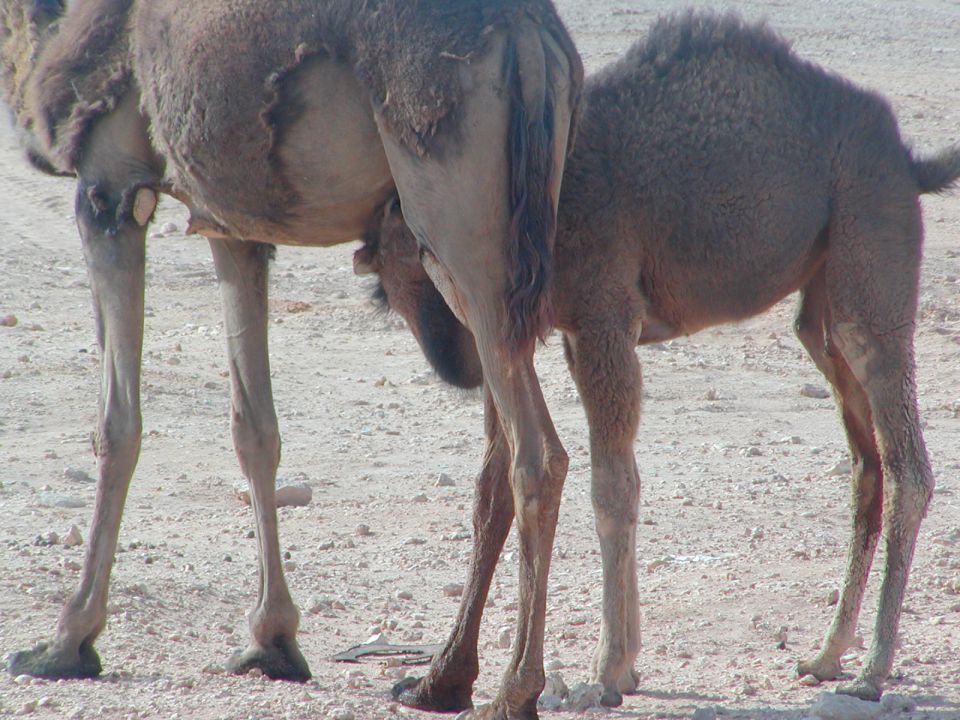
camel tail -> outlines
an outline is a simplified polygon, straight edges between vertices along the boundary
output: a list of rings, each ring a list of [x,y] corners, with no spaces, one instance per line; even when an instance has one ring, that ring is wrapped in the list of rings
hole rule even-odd
[[[508,279],[506,299],[507,321],[505,330],[510,347],[518,351],[538,339],[544,338],[552,322],[550,295],[553,267],[552,257],[556,224],[556,214],[550,188],[553,184],[555,117],[556,98],[546,54],[538,32],[514,36],[508,42],[505,75],[511,98],[508,137],[510,221],[507,251]]]
[[[955,188],[960,180],[960,144],[939,151],[936,155],[926,158],[911,157],[911,166],[921,194],[934,193],[943,193]]]

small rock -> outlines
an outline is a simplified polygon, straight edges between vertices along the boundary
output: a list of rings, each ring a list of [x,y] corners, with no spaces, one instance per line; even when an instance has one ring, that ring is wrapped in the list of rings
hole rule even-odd
[[[363,537],[371,535],[371,530],[369,526],[365,524],[358,524],[355,529],[355,535]]]
[[[872,720],[880,715],[883,710],[880,703],[865,701],[852,696],[823,692],[811,708],[811,712],[814,716],[823,720]]]
[[[35,539],[33,544],[36,546],[52,546],[60,543],[59,535],[56,532],[50,531],[43,535],[38,535]]]
[[[567,709],[577,712],[584,712],[588,710],[602,707],[600,701],[603,691],[603,686],[600,684],[579,683],[569,690],[568,696],[565,704]]]
[[[799,684],[803,686],[811,687],[815,687],[821,685],[821,681],[812,675],[805,675],[799,679]]]
[[[412,592],[404,590],[400,590],[396,594],[397,599],[402,600],[409,600],[413,598]]]
[[[554,694],[544,692],[539,696],[537,703],[539,709],[551,712],[559,710],[563,704],[563,698]]]
[[[331,711],[329,718],[332,720],[355,720],[355,715],[353,711],[347,708],[336,708]]]
[[[717,716],[717,712],[715,708],[711,707],[699,708],[693,712],[692,720],[716,720]]]
[[[846,458],[839,461],[827,472],[827,476],[830,477],[846,476],[851,474],[852,470],[852,465],[849,459]]]
[[[899,694],[892,694],[888,693],[884,694],[880,702],[882,709],[888,712],[907,713],[913,712],[917,707],[916,702],[910,697]]]
[[[300,507],[308,505],[312,499],[312,490],[310,486],[303,482],[287,480],[277,477],[275,495],[277,507]],[[245,505],[251,505],[249,489],[246,483],[234,485],[234,491],[238,500]]]
[[[498,635],[497,647],[501,649],[509,649],[512,644],[511,632],[509,628],[502,628]]]
[[[569,689],[561,675],[557,672],[553,672],[547,676],[543,692],[563,698],[569,694]]]
[[[421,493],[416,495],[412,498],[412,502],[417,503],[425,503],[429,500],[426,494]]]
[[[565,664],[560,660],[555,658],[549,661],[545,664],[545,670],[549,672],[554,672],[564,668]]]
[[[0,327],[13,327],[18,324],[18,320],[16,316],[12,314],[10,314],[0,317]]]
[[[22,705],[17,714],[20,715],[27,715],[31,714],[35,712],[37,708],[37,701],[28,701]]]
[[[80,530],[76,525],[72,525],[69,531],[63,541],[64,546],[69,547],[73,547],[81,545],[84,542]]]
[[[821,386],[809,384],[804,384],[800,391],[801,396],[802,396],[814,399],[826,399],[830,397],[830,392]]]
[[[40,493],[37,497],[37,504],[43,507],[71,508],[81,508],[86,506],[86,501],[79,498],[47,492],[48,493]]]
[[[179,230],[176,224],[171,222],[167,222],[162,225],[160,229],[163,233],[167,234],[171,233],[175,233]]]
[[[455,583],[449,583],[451,584],[444,585],[442,589],[443,595],[447,597],[458,597],[462,596],[464,588],[463,584]]]
[[[94,482],[94,479],[85,471],[79,468],[65,467],[63,471],[63,475],[66,479],[77,482],[90,483]]]
[[[404,541],[403,545],[423,545],[427,543],[426,539],[417,537],[409,537]]]
[[[435,483],[435,487],[451,487],[455,486],[455,482],[450,476],[445,473],[440,473]]]

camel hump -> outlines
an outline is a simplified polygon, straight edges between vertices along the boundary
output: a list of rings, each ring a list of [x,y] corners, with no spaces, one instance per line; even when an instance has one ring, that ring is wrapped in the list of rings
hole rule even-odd
[[[925,158],[911,157],[911,166],[921,194],[934,193],[942,193],[956,188],[960,179],[960,145],[954,145],[939,152],[933,156]]]
[[[558,155],[556,132],[558,104],[566,108],[578,108],[583,72],[579,57],[564,29],[558,25],[545,25],[537,32],[523,32],[523,26],[511,34],[507,46],[505,73],[511,99],[508,144],[511,219],[506,256],[508,261],[509,283],[507,291],[508,341],[513,348],[518,349],[537,339],[543,339],[553,321],[550,295],[553,267],[552,255],[556,228],[556,204],[563,164]],[[572,121],[566,149],[572,145],[575,128]]]

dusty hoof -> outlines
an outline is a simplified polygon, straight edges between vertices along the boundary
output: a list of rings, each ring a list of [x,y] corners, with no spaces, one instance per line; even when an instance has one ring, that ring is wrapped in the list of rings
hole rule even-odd
[[[882,686],[878,683],[860,678],[850,683],[846,683],[837,687],[836,692],[838,694],[852,696],[864,701],[879,701],[883,692]]]
[[[609,708],[615,708],[621,706],[623,702],[623,695],[619,690],[610,688],[605,688],[600,698],[600,704]]]
[[[620,679],[618,683],[618,688],[620,692],[627,695],[636,693],[639,686],[640,678],[639,673],[631,667]]]
[[[252,643],[244,652],[233,655],[226,663],[226,670],[232,674],[243,675],[255,668],[260,669],[270,679],[303,682],[311,678],[311,672],[295,641],[278,637],[270,647],[264,647]]]
[[[44,642],[39,644],[32,650],[21,651],[13,654],[8,663],[8,670],[13,676],[24,675],[50,679],[81,679],[98,677],[102,670],[100,658],[90,643],[82,643],[76,652],[68,652]]]
[[[437,712],[459,712],[473,707],[470,689],[464,689],[451,688],[439,690],[429,685],[426,678],[407,677],[394,685],[391,692],[394,699],[405,706],[422,710]]]
[[[828,681],[837,679],[843,673],[839,661],[828,661],[822,658],[818,657],[811,660],[799,662],[796,668],[796,673],[798,677],[803,677],[809,675],[814,677],[820,681]]]

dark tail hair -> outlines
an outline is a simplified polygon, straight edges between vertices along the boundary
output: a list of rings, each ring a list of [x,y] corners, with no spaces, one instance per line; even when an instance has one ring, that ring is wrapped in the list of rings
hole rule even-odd
[[[509,191],[511,216],[507,249],[508,284],[506,298],[507,324],[505,329],[509,346],[517,351],[537,339],[543,339],[552,323],[552,307],[549,295],[553,269],[552,253],[556,228],[556,213],[550,191],[553,182],[555,127],[556,87],[551,77],[550,52],[545,47],[534,53],[528,48],[518,48],[517,38],[511,37],[508,42],[504,75],[511,94],[508,144],[510,181]],[[572,101],[576,101],[582,72],[578,56],[568,57],[571,73]],[[524,37],[520,42],[530,42]]]
[[[960,176],[960,145],[956,145],[940,151],[932,157],[920,158],[911,155],[910,162],[920,193],[943,193],[957,186]]]

